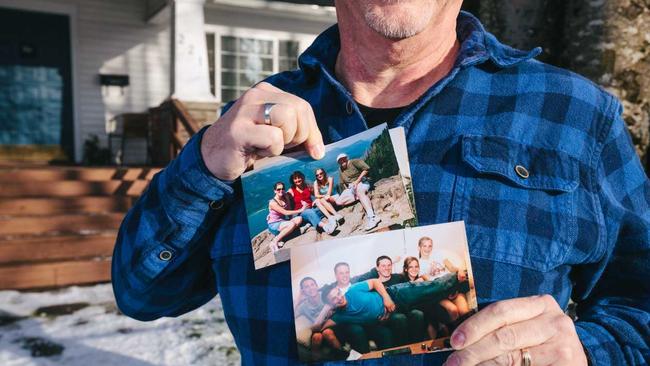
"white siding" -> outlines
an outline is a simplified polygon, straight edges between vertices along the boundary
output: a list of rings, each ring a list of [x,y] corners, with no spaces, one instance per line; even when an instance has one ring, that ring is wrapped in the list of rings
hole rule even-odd
[[[206,24],[223,26],[236,28],[238,27],[261,30],[267,30],[316,36],[337,21],[333,13],[328,16],[304,14],[299,14],[267,9],[255,9],[240,7],[229,7],[225,5],[210,5],[206,7],[205,16],[205,20]]]
[[[79,98],[79,116],[81,124],[82,140],[91,133],[105,136],[107,120],[118,114],[128,112],[143,112],[148,108],[159,104],[169,95],[170,39],[169,26],[149,24],[145,22],[146,7],[143,1],[125,0],[55,0],[60,2],[75,3],[78,9],[77,56]],[[99,73],[125,74],[130,76],[130,86],[121,93],[120,88],[99,86],[98,77]]]
[[[107,121],[119,114],[129,112],[144,112],[150,107],[158,105],[170,95],[170,23],[168,19],[160,24],[147,23],[147,0],[0,0],[0,6],[46,12],[65,13],[71,16],[73,55],[73,82],[76,152],[76,161],[80,160],[84,141],[92,134],[97,134],[105,144],[107,135]],[[333,16],[311,16],[307,14],[298,15],[259,9],[244,9],[234,6],[212,4],[206,7],[206,24],[228,27],[266,30],[296,34],[299,40],[311,39],[336,20]],[[125,74],[130,76],[130,86],[121,91],[117,87],[102,88],[99,83],[99,73]],[[149,8],[153,7],[160,0],[149,0]],[[301,49],[305,48],[308,42],[301,42]]]
[[[76,159],[80,160],[83,141],[91,134],[96,134],[106,142],[106,122],[115,115],[127,112],[143,112],[148,108],[159,104],[169,95],[170,39],[169,24],[146,24],[146,5],[144,0],[0,0],[0,6],[4,6],[34,10],[68,13],[71,17],[73,32],[74,66],[75,126],[77,138]],[[130,86],[124,89],[123,94],[115,87],[101,89],[98,78],[99,73],[125,74],[130,76]]]

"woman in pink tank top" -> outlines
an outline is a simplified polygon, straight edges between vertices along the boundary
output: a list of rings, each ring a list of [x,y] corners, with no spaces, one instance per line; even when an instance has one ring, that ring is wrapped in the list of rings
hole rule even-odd
[[[301,208],[297,210],[290,210],[289,203],[290,198],[285,192],[285,187],[283,182],[278,182],[274,184],[274,197],[269,202],[269,213],[267,217],[268,230],[275,236],[269,244],[270,249],[274,253],[284,246],[284,242],[280,241],[302,224],[302,217],[298,216],[291,218],[289,217],[293,215],[299,215],[305,210],[305,206],[296,206]]]

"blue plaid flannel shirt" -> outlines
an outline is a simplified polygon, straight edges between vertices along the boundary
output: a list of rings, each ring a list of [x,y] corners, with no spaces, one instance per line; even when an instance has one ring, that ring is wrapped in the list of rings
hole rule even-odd
[[[457,30],[462,49],[452,71],[399,116],[393,125],[405,127],[419,219],[421,225],[465,220],[480,307],[497,300],[549,293],[565,308],[571,296],[578,304],[576,330],[593,363],[600,365],[644,365],[648,363],[650,330],[650,187],[621,117],[621,106],[616,99],[582,77],[534,60],[539,51],[523,52],[501,44],[471,15],[461,12]],[[140,321],[179,315],[205,304],[219,292],[227,321],[246,365],[285,365],[298,363],[288,262],[255,271],[240,183],[226,184],[212,176],[203,163],[199,149],[202,132],[191,139],[180,155],[153,179],[149,187],[122,222],[113,258],[112,282],[120,310]],[[323,33],[300,58],[300,70],[276,74],[267,81],[310,102],[327,144],[367,129],[351,94],[335,79],[333,70],[340,43],[336,25]],[[442,363],[449,353],[416,356],[403,356],[367,361],[364,365],[417,365]],[[516,164],[527,168],[531,176],[524,180],[515,171]]]

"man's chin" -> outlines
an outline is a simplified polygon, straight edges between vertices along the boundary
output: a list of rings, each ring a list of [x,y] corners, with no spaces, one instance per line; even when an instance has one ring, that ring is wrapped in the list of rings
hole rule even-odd
[[[431,3],[418,1],[380,1],[366,4],[364,11],[364,18],[367,26],[383,37],[390,40],[400,40],[413,37],[423,32],[427,27],[431,21],[435,12],[440,10],[438,6]]]

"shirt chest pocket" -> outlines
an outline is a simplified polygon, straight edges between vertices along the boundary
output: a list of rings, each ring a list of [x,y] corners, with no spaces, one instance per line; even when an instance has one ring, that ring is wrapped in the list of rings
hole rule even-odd
[[[470,250],[472,256],[513,264],[541,271],[547,271],[562,264],[577,235],[577,218],[575,194],[579,179],[579,165],[575,159],[560,151],[529,146],[502,137],[490,136],[464,136],[462,140],[462,156],[463,172],[458,179],[453,200],[452,219],[466,221]]]

